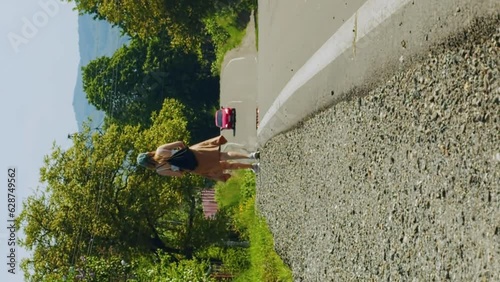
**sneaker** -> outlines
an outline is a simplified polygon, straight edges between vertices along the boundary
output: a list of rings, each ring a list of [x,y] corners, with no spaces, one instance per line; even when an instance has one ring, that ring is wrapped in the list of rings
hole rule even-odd
[[[261,152],[257,151],[250,154],[250,159],[260,159],[260,153]]]
[[[255,163],[253,164],[252,165],[252,169],[254,173],[259,173],[260,171],[260,163]]]

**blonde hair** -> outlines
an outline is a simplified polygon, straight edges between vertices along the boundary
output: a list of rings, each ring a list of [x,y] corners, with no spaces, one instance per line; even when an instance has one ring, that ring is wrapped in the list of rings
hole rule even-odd
[[[158,167],[159,161],[157,160],[157,156],[156,156],[154,151],[151,151],[146,153],[147,157],[147,162],[145,163],[145,167],[149,169],[156,169],[157,165]]]

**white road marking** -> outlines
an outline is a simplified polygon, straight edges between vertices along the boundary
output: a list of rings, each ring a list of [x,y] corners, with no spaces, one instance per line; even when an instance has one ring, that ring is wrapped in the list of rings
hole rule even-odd
[[[241,103],[244,101],[238,100],[236,101],[231,101],[226,103],[226,106],[229,106],[236,103]]]
[[[236,57],[238,58],[234,58],[229,61],[224,68],[224,71],[232,62],[242,60],[247,58],[244,57]]]
[[[353,45],[353,41],[356,42],[360,40],[405,5],[411,0],[368,0],[350,17],[314,54],[292,77],[282,90],[262,119],[257,132],[259,136],[286,101],[301,87],[338,57],[345,51]],[[353,36],[353,27],[357,26],[357,31]]]
[[[230,60],[226,66],[232,63],[232,62],[242,60],[246,58],[244,57],[236,57],[238,58],[234,58]]]

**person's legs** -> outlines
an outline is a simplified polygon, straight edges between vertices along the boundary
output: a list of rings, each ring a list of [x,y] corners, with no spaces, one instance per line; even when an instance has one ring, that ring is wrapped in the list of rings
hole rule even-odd
[[[260,153],[258,152],[254,152],[249,154],[236,152],[220,152],[220,158],[222,161],[240,159],[259,159],[260,157]]]
[[[250,169],[253,167],[252,164],[240,163],[233,163],[222,161],[220,162],[222,169],[227,170],[245,169]]]
[[[220,152],[220,158],[222,161],[240,159],[250,159],[250,155],[248,154],[241,153],[237,152]]]

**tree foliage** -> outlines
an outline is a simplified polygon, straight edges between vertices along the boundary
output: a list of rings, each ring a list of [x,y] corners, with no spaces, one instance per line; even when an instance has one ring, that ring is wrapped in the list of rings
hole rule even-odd
[[[153,150],[160,144],[174,140],[190,140],[182,104],[170,99],[165,101],[164,106],[161,111],[153,116],[151,128],[142,130],[140,126],[121,126],[110,124],[103,133],[93,132],[87,127],[84,131],[73,136],[73,146],[66,150],[55,146],[51,154],[45,157],[45,164],[41,169],[41,182],[46,186],[45,190],[29,197],[24,204],[24,208],[18,219],[18,224],[22,226],[26,235],[21,244],[33,253],[33,257],[23,262],[22,266],[26,273],[34,273],[30,279],[36,281],[59,278],[70,272],[71,268],[83,268],[82,259],[94,256],[105,259],[118,256],[126,260],[138,254],[146,254],[161,251],[182,256],[191,256],[193,242],[186,241],[186,220],[184,193],[203,184],[202,179],[195,176],[179,178],[160,177],[153,172],[137,167],[135,161],[138,152]]]
[[[218,103],[219,83],[217,78],[211,76],[209,68],[200,65],[195,55],[185,53],[162,42],[158,37],[147,42],[140,40],[132,40],[129,46],[124,46],[115,52],[112,57],[102,57],[92,61],[83,68],[83,85],[88,99],[96,108],[105,112],[109,123],[150,126],[151,122],[150,117],[153,112],[159,110],[165,98],[174,98],[186,105],[184,114],[189,122],[188,127],[190,131],[194,133],[192,137],[198,141],[202,139],[212,137],[215,131],[212,114],[209,110],[215,107]]]
[[[115,25],[119,26],[128,34],[132,37],[147,39],[163,34],[167,31],[172,40],[170,43],[174,46],[180,46],[187,50],[194,50],[201,45],[206,38],[204,36],[202,19],[214,13],[217,8],[224,5],[228,5],[231,1],[223,0],[214,0],[210,1],[200,0],[131,0],[115,1],[93,0],[69,0],[69,2],[74,2],[80,13],[87,13],[93,15],[97,18],[106,20]]]
[[[83,67],[83,86],[90,103],[100,110],[104,111],[109,118],[121,124],[148,124],[152,112],[160,109],[163,100],[167,97],[188,100],[191,93],[195,91],[194,87],[199,69],[195,56],[188,55],[164,45],[158,40],[146,42],[139,40],[132,40],[129,46],[124,46],[117,50],[112,57],[101,57],[90,62],[87,66]]]

